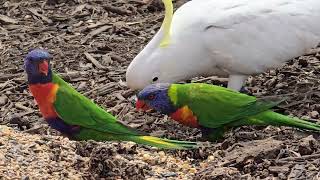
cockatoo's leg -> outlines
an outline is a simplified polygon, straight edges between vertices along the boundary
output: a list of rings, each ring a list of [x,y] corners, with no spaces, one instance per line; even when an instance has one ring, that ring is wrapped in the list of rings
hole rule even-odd
[[[228,88],[238,91],[240,91],[240,90],[244,84],[246,80],[249,77],[246,75],[229,75]]]

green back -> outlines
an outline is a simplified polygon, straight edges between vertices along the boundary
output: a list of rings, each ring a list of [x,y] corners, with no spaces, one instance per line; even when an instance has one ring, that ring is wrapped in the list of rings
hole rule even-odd
[[[54,106],[60,118],[68,124],[74,125],[78,125],[85,128],[93,129],[98,131],[110,133],[115,134],[126,135],[136,135],[140,134],[135,130],[127,127],[117,121],[115,117],[106,111],[78,92],[71,86],[58,76],[57,74],[53,73],[53,83],[58,84],[59,86],[54,104]]]
[[[170,87],[169,91],[169,95],[177,107],[181,107],[187,105],[193,112],[196,116],[200,125],[211,128],[216,128],[249,116],[255,115],[259,113],[267,110],[277,105],[280,102],[274,102],[266,100],[257,100],[255,97],[240,93],[223,87],[212,85],[200,83],[191,83],[189,84],[174,84]]]

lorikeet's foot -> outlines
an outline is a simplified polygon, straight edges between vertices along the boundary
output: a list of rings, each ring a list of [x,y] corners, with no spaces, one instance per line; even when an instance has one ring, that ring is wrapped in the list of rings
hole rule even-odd
[[[244,93],[242,94],[252,95],[252,92],[248,90],[248,88],[244,86],[242,86],[239,92]]]
[[[216,141],[222,138],[223,138],[224,133],[224,131],[225,133],[224,128],[211,128],[201,127],[202,136],[202,140],[207,141]]]

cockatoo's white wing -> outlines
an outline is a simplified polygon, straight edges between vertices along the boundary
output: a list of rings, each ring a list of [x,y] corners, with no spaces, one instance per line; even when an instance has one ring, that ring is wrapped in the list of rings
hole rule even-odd
[[[229,1],[235,3],[228,5],[226,0],[223,4],[219,4],[223,7],[212,7],[216,15],[208,18],[207,26],[205,31],[204,38],[210,54],[218,67],[229,73],[230,80],[227,87],[239,90],[248,75],[264,72],[268,69],[280,66],[283,62],[304,54],[309,49],[316,46],[320,41],[320,24],[315,22],[320,19],[320,1],[314,0],[282,0],[256,1]],[[205,6],[209,7],[210,3]]]
[[[246,0],[244,1],[238,1],[233,5],[217,9],[212,7],[215,14],[207,19],[207,26],[204,31],[203,38],[208,48],[213,60],[216,61],[217,65],[226,70],[230,74],[252,74],[264,72],[268,68],[276,67],[286,61],[298,56],[302,55],[311,48],[316,46],[320,41],[320,23],[315,22],[320,19],[320,0],[278,0],[260,1],[262,0],[250,1]]]
[[[157,34],[133,61],[128,68],[127,73],[127,82],[130,87],[136,89],[142,88],[156,80],[158,82],[175,82],[199,75],[217,75],[230,77],[228,87],[239,89],[248,75],[263,72],[269,68],[277,67],[282,63],[294,57],[304,54],[306,50],[316,46],[320,39],[320,0],[201,0],[193,0],[180,7],[174,14],[171,27],[171,37],[169,46],[165,48],[157,47],[163,35],[162,28]]]

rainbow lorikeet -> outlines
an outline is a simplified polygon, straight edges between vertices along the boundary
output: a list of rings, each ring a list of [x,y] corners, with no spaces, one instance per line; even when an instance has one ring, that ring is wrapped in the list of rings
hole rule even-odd
[[[317,131],[320,131],[320,125],[303,120],[294,117],[290,117],[274,112],[270,109],[280,103],[281,101],[276,102],[266,99],[261,99],[234,91],[230,89],[218,86],[200,83],[180,84],[173,84],[160,83],[147,86],[143,90],[139,92],[136,108],[144,110],[152,109],[168,115],[173,119],[187,126],[201,129],[203,137],[209,140],[215,140],[222,137],[225,131],[232,127],[251,125],[263,125],[288,126]]]
[[[166,149],[184,149],[196,147],[196,143],[190,142],[170,140],[145,135],[118,122],[116,118],[94,103],[89,99],[82,95],[51,70],[50,61],[52,59],[50,55],[47,51],[40,49],[35,49],[26,56],[24,66],[28,76],[28,82],[29,88],[38,105],[43,116],[47,123],[53,128],[72,139],[79,140],[87,140],[108,141],[112,140],[119,141],[133,141],[137,143],[153,146]]]

